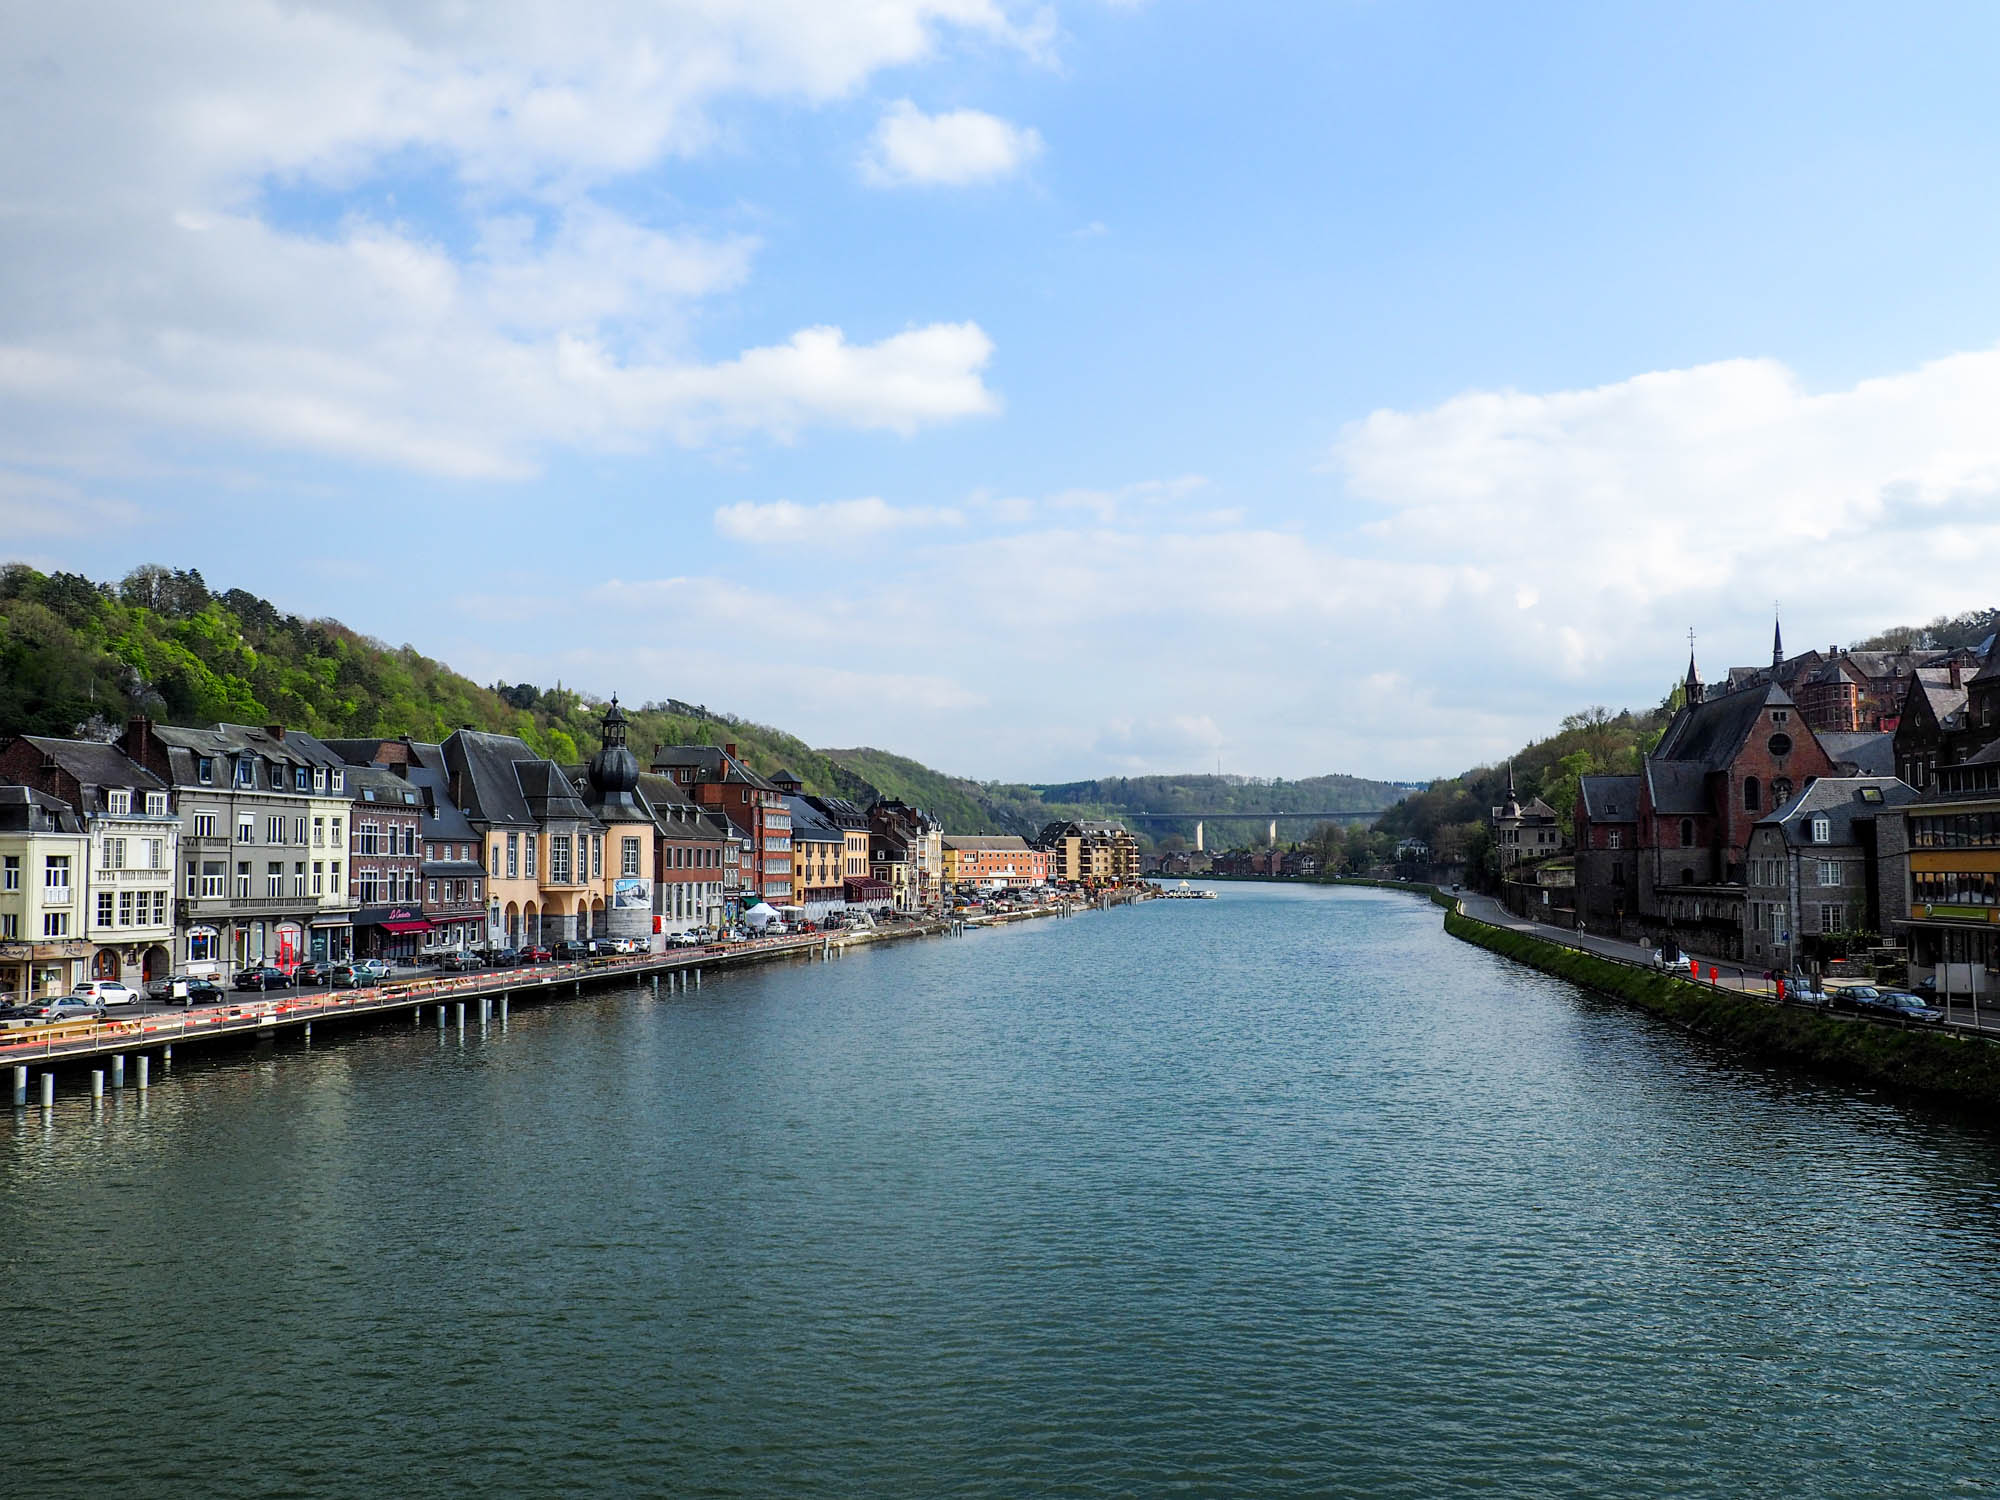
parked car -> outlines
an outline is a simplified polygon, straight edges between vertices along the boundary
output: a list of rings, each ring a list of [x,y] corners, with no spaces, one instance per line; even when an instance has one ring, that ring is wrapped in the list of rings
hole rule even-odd
[[[301,987],[314,987],[325,986],[328,982],[333,965],[327,961],[309,960],[298,965],[293,974],[294,982]]]
[[[369,982],[364,978],[356,965],[352,963],[342,963],[333,966],[329,974],[329,984],[332,989],[357,988]]]
[[[122,982],[115,980],[86,980],[78,983],[71,992],[75,996],[93,1000],[106,1007],[130,1005],[139,999],[138,993]]]
[[[215,980],[200,976],[192,976],[186,978],[175,992],[163,997],[165,1003],[189,1006],[221,1004],[226,997],[224,989]]]
[[[1917,995],[1902,991],[1881,991],[1870,1009],[1909,1020],[1928,1023],[1941,1023],[1945,1018],[1944,1012],[1927,1004]]]
[[[38,1007],[31,1005],[10,1004],[0,1008],[0,1029],[13,1029],[39,1023],[41,1018]]]
[[[493,968],[509,968],[517,966],[521,961],[520,953],[510,946],[488,950],[482,956],[486,966]]]
[[[555,944],[554,957],[560,961],[575,961],[587,958],[602,950],[596,940],[568,939]]]
[[[33,1003],[17,1008],[21,1015],[19,1020],[9,1024],[34,1025],[82,1019],[102,1019],[105,1014],[103,1006],[95,1000],[75,995],[68,995],[56,999]]]
[[[477,970],[484,967],[484,961],[479,955],[468,950],[455,950],[444,954],[439,966],[445,971],[460,972]]]
[[[274,966],[262,965],[245,969],[237,973],[233,982],[233,988],[238,991],[262,991],[292,988],[291,978],[281,969]]]
[[[1847,1012],[1860,1012],[1872,1007],[1880,997],[1882,992],[1870,985],[1844,985],[1837,987],[1829,987],[1827,991],[1829,1009]]]
[[[706,940],[692,931],[685,931],[669,935],[667,939],[667,946],[674,948],[694,948],[704,946]]]
[[[380,983],[390,978],[393,972],[392,964],[384,960],[375,958],[366,958],[355,961],[353,966],[366,983]]]
[[[520,961],[524,964],[539,964],[553,961],[554,955],[553,950],[541,944],[530,944],[519,949]]]

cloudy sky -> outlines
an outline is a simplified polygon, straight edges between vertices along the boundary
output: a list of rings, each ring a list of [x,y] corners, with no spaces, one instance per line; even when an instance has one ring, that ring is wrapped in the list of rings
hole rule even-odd
[[[835,745],[875,743],[968,775],[1034,779],[1146,769],[1430,776],[1498,755],[1582,705],[1652,702],[1681,670],[1691,624],[1708,667],[1761,658],[1777,600],[1792,644],[1827,644],[2000,596],[2000,112],[1992,104],[2000,12],[1990,5],[1484,5],[1395,0],[651,0],[179,0],[175,3],[11,5],[0,43],[0,520],[9,554],[106,577],[158,560],[429,652],[474,675],[709,702]]]

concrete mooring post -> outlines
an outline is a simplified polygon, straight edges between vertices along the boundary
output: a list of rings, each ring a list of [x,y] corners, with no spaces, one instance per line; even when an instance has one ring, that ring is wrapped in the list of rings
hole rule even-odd
[[[491,1010],[492,1002],[490,997],[481,997],[479,1003],[479,1020],[482,1027],[488,1024],[491,1018]]]
[[[91,1070],[91,1091],[93,1107],[101,1105],[103,1099],[105,1082],[105,1075],[103,1069]]]
[[[24,1065],[18,1065],[13,1068],[12,1102],[15,1109],[22,1109],[26,1107],[28,1095],[28,1068]]]
[[[466,1003],[460,1000],[456,1005],[455,1017],[457,1028],[462,1032],[466,1026]]]
[[[55,1080],[53,1073],[45,1071],[40,1077],[40,1100],[41,1108],[45,1113],[53,1109]]]
[[[303,1041],[308,1045],[310,1044],[312,1035],[312,1027],[311,1022],[307,1021],[303,1027]]]
[[[141,1053],[136,1057],[137,1069],[137,1088],[141,1091],[147,1090],[149,1086],[149,1069],[150,1059],[148,1055]]]
[[[124,1054],[114,1054],[111,1059],[111,1082],[114,1090],[122,1090],[125,1086],[126,1060]]]
[[[446,1008],[441,1002],[436,1009],[438,1030],[443,1031],[447,1023],[447,1015]]]
[[[162,1051],[162,1055],[163,1069],[171,1067],[173,1055],[172,1044],[164,1044]]]
[[[508,1019],[509,1011],[509,996],[503,993],[499,998],[499,1018],[504,1026]]]
[[[701,988],[702,977],[702,973],[701,969],[697,967],[693,972],[694,982],[697,989]]]

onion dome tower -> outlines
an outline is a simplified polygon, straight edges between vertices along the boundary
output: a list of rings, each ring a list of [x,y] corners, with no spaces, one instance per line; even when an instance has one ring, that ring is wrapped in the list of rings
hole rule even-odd
[[[633,796],[639,784],[640,768],[636,758],[627,746],[627,721],[614,695],[601,722],[602,746],[588,764],[587,771],[596,811],[607,822],[643,822],[648,816]]]

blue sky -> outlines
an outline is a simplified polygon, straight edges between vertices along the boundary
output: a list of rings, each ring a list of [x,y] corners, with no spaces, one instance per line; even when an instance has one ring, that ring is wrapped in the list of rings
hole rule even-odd
[[[1431,776],[1499,755],[1582,705],[1651,702],[1679,672],[1689,625],[1713,668],[1761,658],[1774,599],[1800,646],[1991,602],[2000,546],[2000,119],[1989,82],[2000,17],[1990,6],[1254,4],[857,0],[555,4],[78,4],[10,17],[0,205],[0,512],[15,556],[108,577],[159,560],[438,655],[473,675],[710,702],[834,745],[875,743],[971,776],[1041,779],[1148,769]]]

